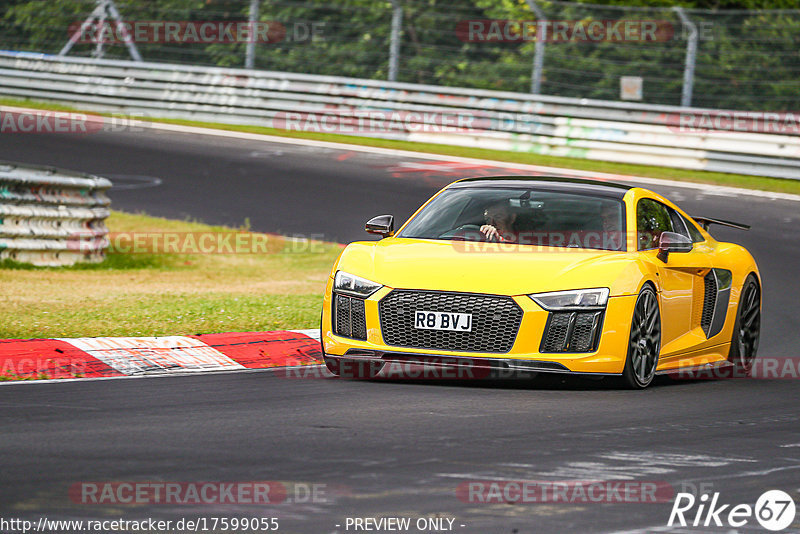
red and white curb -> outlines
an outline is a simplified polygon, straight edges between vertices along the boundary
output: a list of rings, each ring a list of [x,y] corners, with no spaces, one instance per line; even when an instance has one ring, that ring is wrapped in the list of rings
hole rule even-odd
[[[288,367],[321,363],[319,330],[287,330],[281,331],[210,334],[187,336],[70,338],[21,340],[0,340],[0,375],[8,381],[35,378],[61,379],[139,376],[181,373],[213,372]]]

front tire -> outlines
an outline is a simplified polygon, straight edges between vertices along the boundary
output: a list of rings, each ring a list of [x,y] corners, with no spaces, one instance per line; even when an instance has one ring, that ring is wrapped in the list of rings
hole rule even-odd
[[[737,373],[746,376],[750,376],[757,353],[760,335],[761,299],[760,288],[755,278],[751,273],[747,278],[742,288],[740,296],[728,360],[734,365]]]
[[[633,389],[642,389],[648,387],[654,378],[661,347],[661,327],[659,306],[656,293],[651,286],[646,285],[640,292],[635,305],[632,320],[626,362],[622,377],[626,386]]]

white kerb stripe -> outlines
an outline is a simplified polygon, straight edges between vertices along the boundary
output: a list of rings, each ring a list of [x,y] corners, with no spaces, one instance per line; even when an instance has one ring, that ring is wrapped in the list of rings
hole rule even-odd
[[[120,372],[127,375],[147,373],[181,372],[196,372],[242,369],[246,368],[200,340],[182,336],[165,336],[163,337],[109,337],[60,339],[87,353]]]

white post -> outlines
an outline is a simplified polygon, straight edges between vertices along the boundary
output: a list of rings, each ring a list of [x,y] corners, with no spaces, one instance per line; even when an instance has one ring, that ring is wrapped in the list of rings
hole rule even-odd
[[[403,11],[399,0],[390,0],[392,5],[392,14],[391,33],[389,61],[388,80],[393,82],[397,80],[400,50],[400,43],[403,18]]]
[[[258,34],[254,30],[259,18],[259,0],[250,0],[249,16],[250,32],[251,38],[247,44],[246,49],[245,67],[248,69],[255,69],[255,52],[256,40],[254,36]]]
[[[674,10],[680,18],[683,25],[689,30],[689,34],[687,44],[683,82],[681,101],[681,107],[691,107],[693,87],[697,48],[698,36],[698,31],[696,26],[689,18],[682,7],[673,7]]]
[[[543,66],[547,33],[547,17],[537,4],[535,0],[526,0],[529,7],[535,14],[537,18],[537,26],[534,61],[531,82],[531,94],[540,94],[543,71]]]

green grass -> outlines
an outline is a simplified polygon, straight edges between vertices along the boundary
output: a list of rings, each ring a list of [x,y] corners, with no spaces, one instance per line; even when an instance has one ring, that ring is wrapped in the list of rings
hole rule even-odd
[[[505,151],[477,148],[360,137],[338,134],[291,131],[264,127],[235,125],[171,119],[147,119],[156,122],[193,126],[294,138],[308,139],[446,155],[494,160],[501,162],[549,166],[591,171],[633,175],[654,178],[721,185],[778,192],[800,194],[800,181],[754,176],[619,163],[542,155],[531,153]],[[80,111],[84,113],[95,113],[90,111],[80,110],[60,104],[14,99],[0,98],[0,105],[7,105],[59,111]]]
[[[234,331],[259,331],[314,327],[318,325],[322,296],[329,271],[341,249],[340,245],[315,242],[307,246],[293,246],[272,235],[275,245],[268,254],[133,254],[110,250],[106,260],[98,264],[80,264],[69,267],[36,267],[7,261],[0,263],[0,306],[3,310],[0,338],[21,338],[182,335]],[[107,222],[110,232],[229,232],[235,229],[187,221],[179,221],[113,211]]]
[[[77,298],[73,303],[63,302],[46,306],[36,305],[14,306],[11,313],[6,315],[0,334],[2,338],[91,337],[100,336],[153,336],[186,335],[225,332],[262,331],[318,327],[322,294],[262,294],[254,295],[234,294],[227,296],[216,292],[200,295],[181,292],[159,295],[144,295],[139,299],[134,293],[113,300],[98,298]]]

